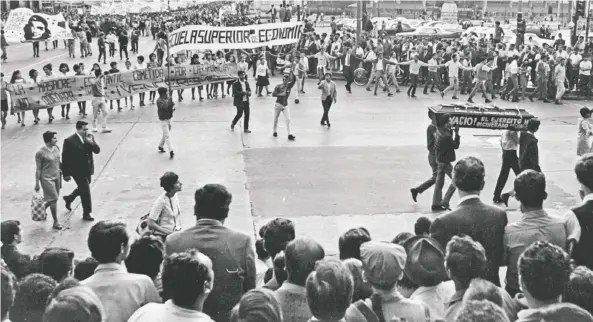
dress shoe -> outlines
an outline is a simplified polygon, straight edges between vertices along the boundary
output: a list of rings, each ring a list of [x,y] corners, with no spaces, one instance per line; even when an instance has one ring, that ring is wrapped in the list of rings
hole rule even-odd
[[[288,136],[288,140],[293,141],[295,140],[295,136],[291,134],[289,135]]]
[[[175,154],[174,151],[170,151],[170,159],[173,159]]]
[[[492,101],[488,99],[487,100],[486,98],[485,103],[491,103]]]
[[[531,102],[535,102],[533,100],[533,98],[534,97],[530,96],[528,97]]]
[[[510,194],[508,193],[504,193],[501,195],[502,203],[504,203],[507,208],[508,206],[508,202],[510,198]]]
[[[277,135],[278,137],[277,132],[273,132],[273,137],[277,137]]]
[[[71,206],[72,201],[68,196],[64,196],[63,199],[65,202],[65,207],[68,211],[72,211]]]
[[[158,147],[159,154],[160,153],[165,153],[165,152],[164,148],[160,147]]]
[[[83,214],[83,221],[94,221],[94,217],[93,217],[89,214]]]
[[[504,203],[504,200],[500,197],[502,196],[494,196],[493,201],[494,203],[499,204]]]
[[[440,205],[434,205],[431,207],[432,211],[443,211],[450,210],[447,207]]]
[[[457,100],[458,98],[459,97],[453,96],[452,99]]]
[[[468,98],[467,101],[469,103],[474,103],[472,99],[470,98]]]
[[[231,124],[231,127],[230,125],[231,130],[235,130],[234,129],[235,124]]]
[[[246,129],[245,128],[244,133],[251,133],[251,130]]]
[[[419,193],[415,188],[414,188],[410,189],[410,190],[412,197],[413,201],[416,202],[417,202],[417,197]]]

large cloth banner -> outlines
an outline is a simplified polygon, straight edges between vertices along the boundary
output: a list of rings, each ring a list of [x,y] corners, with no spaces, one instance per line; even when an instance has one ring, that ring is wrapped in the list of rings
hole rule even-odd
[[[4,27],[5,35],[7,41],[22,42],[28,42],[64,39],[71,39],[73,37],[64,17],[61,13],[57,15],[49,15],[41,13],[34,13],[31,9],[25,8],[18,8],[10,11],[8,18]]]
[[[172,90],[184,89],[232,80],[237,78],[237,66],[233,62],[218,66],[192,65],[173,66],[169,69],[165,67],[137,70],[113,74],[105,76],[105,92],[107,100],[114,100],[149,91],[155,91],[160,87],[168,87],[169,82]],[[7,88],[9,92],[16,111],[22,111],[46,108],[79,101],[87,101],[92,100],[92,84],[95,78],[90,76],[70,76],[36,83],[14,84],[8,84]]]
[[[222,49],[250,49],[267,46],[284,45],[298,42],[303,33],[304,27],[303,22],[285,22],[237,27],[216,27],[204,25],[193,25],[185,26],[170,33],[168,37],[170,49],[171,53],[187,50],[210,50],[214,51]]]
[[[501,108],[489,105],[488,106],[476,104],[454,104],[450,105],[444,104],[427,107],[438,115],[449,114],[452,125],[462,128],[472,128],[502,130],[509,130],[526,131],[528,121],[536,116],[523,109],[505,108]]]

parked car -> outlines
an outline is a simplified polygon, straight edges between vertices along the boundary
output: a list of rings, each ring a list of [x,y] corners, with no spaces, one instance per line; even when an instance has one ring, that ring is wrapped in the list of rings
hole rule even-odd
[[[353,23],[355,26],[356,20],[357,19],[349,18],[339,18],[341,19],[336,19],[336,23],[338,30],[343,30],[345,26]]]
[[[446,31],[439,28],[426,27],[422,27],[412,32],[403,32],[398,34],[399,36],[406,37],[426,38],[430,38],[434,37],[443,38],[457,39],[461,36],[461,32],[455,31]]]
[[[526,45],[535,45],[539,47],[543,47],[544,44],[547,44],[548,46],[552,46],[554,42],[554,40],[550,40],[542,38],[541,38],[537,35],[533,33],[525,33],[524,40]],[[516,43],[516,36],[514,36],[510,41],[510,43]]]
[[[397,30],[398,22],[396,21],[391,21],[386,24],[385,34],[390,35],[395,35]],[[413,27],[406,23],[401,23],[402,27],[402,32],[413,32],[417,29]]]

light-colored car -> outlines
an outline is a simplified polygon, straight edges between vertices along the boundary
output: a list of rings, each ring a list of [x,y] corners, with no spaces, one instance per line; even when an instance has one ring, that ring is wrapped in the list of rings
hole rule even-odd
[[[533,33],[525,33],[524,40],[525,44],[528,45],[534,45],[539,47],[543,47],[544,44],[547,44],[548,46],[552,46],[554,42],[553,40],[544,39]],[[516,43],[516,36],[514,36],[510,41],[511,44]]]
[[[398,34],[399,36],[406,37],[428,38],[435,37],[442,38],[457,39],[461,36],[461,32],[451,31],[446,31],[439,28],[427,27],[422,27],[412,32],[403,32]]]

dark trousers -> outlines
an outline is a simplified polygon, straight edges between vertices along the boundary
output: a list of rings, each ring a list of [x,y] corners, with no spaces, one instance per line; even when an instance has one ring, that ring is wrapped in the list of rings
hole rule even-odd
[[[591,76],[589,75],[580,75],[580,81],[579,85],[581,94],[582,95],[586,97],[590,97],[591,95],[591,89],[589,88],[591,80]]]
[[[436,180],[438,164],[436,160],[436,156],[433,152],[429,152],[428,159],[428,161],[432,171],[432,177],[427,180],[418,186],[416,189],[418,193],[421,193],[425,191],[435,184]]]
[[[122,53],[125,53],[126,61],[128,58],[128,53],[127,46],[120,46],[120,50],[119,52],[120,56],[120,60],[124,58],[123,57]]]
[[[250,109],[249,103],[247,102],[241,102],[237,107],[236,105],[237,111],[236,115],[234,118],[232,122],[233,126],[237,124],[240,119],[244,116],[244,125],[243,129],[248,131],[249,127]]]
[[[506,183],[511,169],[512,169],[516,176],[520,173],[520,171],[517,154],[517,150],[503,150],[502,159],[502,163],[500,171],[497,182],[495,187],[494,196],[499,198]]]
[[[100,64],[101,58],[102,57],[103,57],[104,63],[105,65],[106,61],[106,49],[104,48],[100,48],[99,51],[99,56],[98,61]]]
[[[427,75],[427,81],[424,88],[424,94],[427,94],[428,92],[428,88],[431,84],[432,85],[431,89],[431,93],[434,89],[436,84],[438,90],[440,91],[440,80],[438,79],[437,72],[435,71],[429,71]]]
[[[75,201],[76,197],[80,196],[83,209],[83,215],[88,215],[92,213],[92,204],[90,191],[90,187],[91,177],[89,176],[73,176],[74,181],[77,185],[77,187],[70,195],[65,197],[70,202]]]
[[[33,50],[34,56],[39,56],[39,43],[38,41],[34,41],[32,44],[33,46]]]
[[[137,53],[138,53],[138,42],[137,40],[133,40],[131,43],[131,51]]]
[[[351,84],[352,84],[354,79],[354,75],[353,71],[354,71],[352,66],[344,66],[343,73],[346,80],[346,90],[351,91]]]
[[[115,53],[115,44],[113,43],[109,43],[109,51],[110,57],[114,57]]]
[[[418,74],[410,74],[411,85],[410,86],[407,92],[408,95],[410,96],[414,96],[416,91],[418,79]]]
[[[329,118],[329,113],[333,100],[331,95],[324,100],[322,100],[323,111],[323,115],[321,121],[322,123],[326,123],[328,124],[330,123]]]

